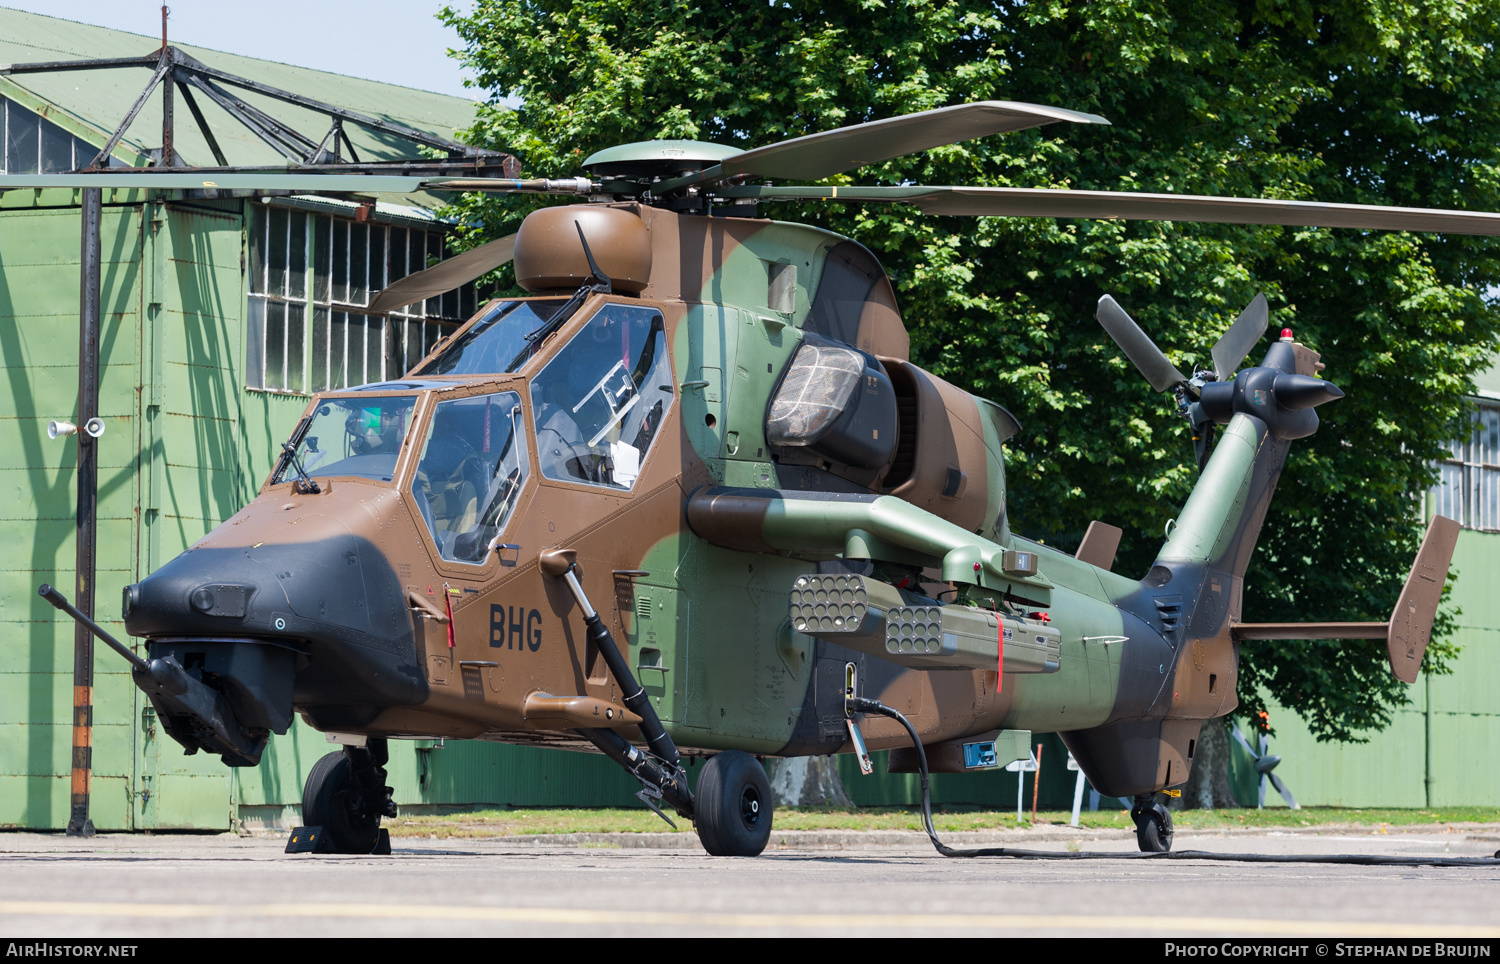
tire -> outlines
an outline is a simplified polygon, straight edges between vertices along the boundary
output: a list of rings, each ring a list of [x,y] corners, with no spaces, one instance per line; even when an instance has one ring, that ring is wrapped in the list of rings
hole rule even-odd
[[[1170,812],[1158,804],[1144,810],[1137,824],[1137,838],[1139,850],[1143,852],[1165,853],[1171,850],[1173,830]]]
[[[373,854],[380,837],[380,814],[364,815],[353,812],[350,808],[354,795],[352,784],[352,765],[343,751],[335,751],[320,758],[309,773],[303,791],[303,824],[310,827],[321,826],[327,851],[342,854]]]
[[[769,785],[764,769],[752,756],[740,751],[725,751],[714,756],[707,762],[699,779],[695,799],[695,822],[701,843],[711,856],[756,856],[762,853],[768,842],[773,822],[773,808]]]

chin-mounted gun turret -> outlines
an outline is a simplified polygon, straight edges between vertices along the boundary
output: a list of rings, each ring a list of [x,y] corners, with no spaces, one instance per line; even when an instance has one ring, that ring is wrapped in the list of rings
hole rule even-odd
[[[97,638],[131,663],[133,680],[150,698],[166,731],[192,754],[200,748],[220,755],[227,766],[256,766],[270,735],[269,729],[243,727],[224,694],[190,675],[173,655],[146,660],[139,656],[72,605],[61,593],[48,584],[42,584],[37,591],[45,600],[84,626]]]

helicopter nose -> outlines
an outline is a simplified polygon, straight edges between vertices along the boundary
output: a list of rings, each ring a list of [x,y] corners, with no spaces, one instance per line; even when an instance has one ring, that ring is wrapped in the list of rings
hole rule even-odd
[[[125,588],[122,607],[127,632],[148,638],[249,636],[332,646],[343,645],[394,653],[413,652],[411,625],[399,580],[380,549],[331,516],[306,514],[286,530],[295,532],[296,540],[253,537],[234,543],[220,532],[159,568],[143,581]]]
[[[153,659],[176,655],[181,665],[212,669],[216,687],[232,693],[255,684],[265,690],[258,667],[262,650],[295,651],[295,659],[284,668],[289,703],[324,726],[352,725],[374,718],[383,707],[415,704],[425,698],[426,686],[400,581],[381,549],[332,517],[308,514],[284,530],[294,532],[298,541],[266,539],[267,533],[231,541],[227,526],[123,592],[124,622],[129,634],[146,638]]]
[[[314,537],[305,542],[234,547],[195,548],[168,563],[141,582],[126,588],[123,603],[127,631],[138,636],[245,632],[283,634],[301,632],[317,635],[314,624],[322,624],[343,634],[399,635],[406,621],[399,586],[379,550],[344,532],[307,534]]]

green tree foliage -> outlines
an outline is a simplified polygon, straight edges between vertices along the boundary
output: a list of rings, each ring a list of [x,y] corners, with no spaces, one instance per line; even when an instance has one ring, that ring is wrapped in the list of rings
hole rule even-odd
[[[868,120],[981,99],[1020,100],[1096,112],[1114,127],[1060,125],[946,147],[864,169],[832,183],[926,183],[1179,192],[1500,211],[1500,67],[1496,3],[1346,0],[1342,3],[1110,0],[1095,3],[847,0],[704,3],[667,0],[479,0],[468,13],[444,11],[465,42],[459,55],[491,98],[469,135],[474,143],[515,151],[533,176],[575,176],[588,153],[613,144],[652,138],[693,138],[747,147]],[[1500,247],[1485,239],[1333,230],[1105,221],[926,217],[903,207],[780,204],[762,209],[768,216],[817,223],[867,244],[895,276],[918,362],[1017,413],[1025,431],[1008,445],[1012,519],[1019,531],[1070,548],[1093,517],[1125,528],[1119,570],[1143,573],[1196,477],[1185,425],[1131,368],[1091,317],[1098,296],[1112,292],[1183,370],[1209,366],[1208,349],[1257,290],[1271,298],[1273,336],[1283,325],[1323,354],[1329,376],[1349,397],[1323,409],[1320,433],[1294,446],[1247,582],[1247,621],[1386,619],[1417,545],[1421,495],[1445,440],[1462,435],[1463,397],[1487,361],[1500,317],[1482,293],[1500,274]],[[1242,710],[1260,710],[1259,688],[1302,713],[1319,737],[1346,740],[1388,724],[1406,689],[1388,674],[1380,641],[1249,643],[1242,649]],[[458,208],[486,236],[510,231],[527,209],[517,202],[468,198]],[[1428,671],[1441,671],[1454,650],[1440,642],[1428,651]]]

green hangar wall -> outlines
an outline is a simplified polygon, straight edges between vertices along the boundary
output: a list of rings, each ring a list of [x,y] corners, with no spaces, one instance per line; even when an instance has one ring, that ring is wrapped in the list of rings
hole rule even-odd
[[[120,591],[181,552],[252,497],[306,403],[306,388],[327,381],[333,338],[338,335],[348,384],[404,372],[404,334],[428,343],[452,321],[428,321],[422,337],[410,319],[379,320],[318,305],[323,274],[308,267],[350,221],[238,200],[177,202],[137,197],[141,192],[109,192],[104,206],[100,412],[108,428],[100,441],[96,610],[101,623],[120,636]],[[73,627],[35,594],[42,581],[73,590],[76,441],[47,438],[49,419],[76,421],[80,223],[76,194],[69,190],[0,195],[0,349],[5,357],[0,399],[0,478],[9,497],[0,506],[5,551],[0,569],[0,826],[62,828],[69,817]],[[98,646],[94,696],[92,818],[99,829],[228,828],[241,818],[274,822],[294,817],[306,771],[331,746],[303,724],[273,742],[259,768],[231,771],[214,757],[185,755],[157,726],[151,707],[114,654]],[[419,743],[393,747],[393,778],[403,804],[603,804],[631,801],[632,782],[604,758],[497,746]],[[304,304],[287,298],[299,289],[289,281],[267,295],[270,259],[303,257]],[[280,350],[279,384],[298,372],[298,391],[246,389],[247,351],[266,382]],[[375,223],[359,229],[404,241],[434,232]],[[304,245],[258,243],[272,228],[303,232]],[[265,334],[269,317],[290,334],[279,348]],[[302,331],[283,316],[301,311]],[[382,346],[367,358],[349,349]]]

